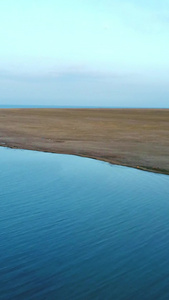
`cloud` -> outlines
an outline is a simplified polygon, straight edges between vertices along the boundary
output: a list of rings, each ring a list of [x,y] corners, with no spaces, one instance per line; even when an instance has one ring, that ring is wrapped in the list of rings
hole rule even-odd
[[[126,78],[132,77],[135,75],[131,72],[109,71],[92,70],[89,70],[84,68],[79,66],[71,66],[62,69],[53,67],[53,69],[40,71],[32,71],[32,72],[8,70],[1,69],[0,72],[0,80],[14,81],[31,82],[42,82],[47,81],[45,82],[53,81],[66,80],[64,81],[71,80],[100,80]]]

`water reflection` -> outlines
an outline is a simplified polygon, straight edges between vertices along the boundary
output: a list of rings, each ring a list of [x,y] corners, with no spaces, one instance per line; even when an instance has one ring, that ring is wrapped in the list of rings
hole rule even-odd
[[[66,155],[59,155],[0,148],[0,223],[1,227],[0,236],[0,294],[2,299],[119,299],[168,299],[169,293],[168,283],[169,271],[169,258],[168,254],[169,242],[169,224],[168,220],[169,210],[169,176],[145,172],[118,166],[112,166],[106,163],[84,158]]]

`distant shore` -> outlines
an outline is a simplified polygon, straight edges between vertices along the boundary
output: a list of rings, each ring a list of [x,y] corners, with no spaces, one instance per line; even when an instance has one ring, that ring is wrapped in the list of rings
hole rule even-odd
[[[169,109],[66,109],[48,108],[35,109],[20,109],[0,109],[0,146],[56,153],[70,154],[93,158],[108,162],[114,164],[126,166],[148,171],[165,174],[169,174]]]

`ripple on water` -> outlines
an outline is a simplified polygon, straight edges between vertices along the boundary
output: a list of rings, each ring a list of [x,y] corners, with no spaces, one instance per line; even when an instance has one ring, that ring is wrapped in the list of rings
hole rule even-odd
[[[169,242],[169,224],[168,220],[169,210],[169,176],[145,172],[129,168],[117,166],[89,159],[66,155],[58,155],[29,151],[9,150],[0,148],[1,156],[0,185],[0,224],[1,228],[0,237],[0,293],[3,300],[10,299],[120,299],[169,299],[168,279],[169,273],[169,258],[168,254]]]

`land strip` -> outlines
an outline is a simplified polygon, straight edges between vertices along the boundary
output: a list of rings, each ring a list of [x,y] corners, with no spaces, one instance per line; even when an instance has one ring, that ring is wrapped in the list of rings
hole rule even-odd
[[[112,163],[160,173],[169,174],[169,109],[0,109],[0,146],[58,153],[70,154],[94,158]]]

